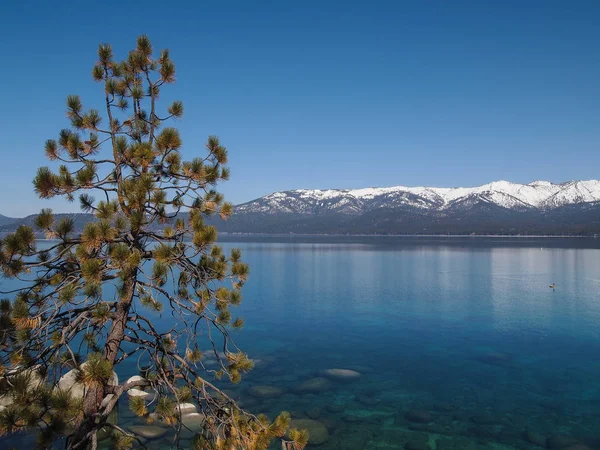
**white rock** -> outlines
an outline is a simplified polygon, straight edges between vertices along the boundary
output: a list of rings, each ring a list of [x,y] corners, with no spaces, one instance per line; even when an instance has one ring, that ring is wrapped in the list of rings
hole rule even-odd
[[[342,380],[352,380],[360,378],[361,374],[357,371],[348,369],[335,368],[333,369],[329,369],[324,372],[324,375],[331,378]]]
[[[183,416],[184,415],[188,415],[192,413],[196,413],[196,407],[194,404],[190,403],[181,403],[176,406],[176,410]]]
[[[62,390],[69,391],[74,398],[84,398],[86,391],[86,387],[81,383],[77,381],[77,378],[80,370],[76,368],[68,372],[59,379],[58,388]],[[113,386],[117,386],[119,383],[117,374],[113,371],[107,385]],[[108,401],[108,395],[103,401],[104,406]],[[85,363],[80,366],[84,368],[87,363]]]
[[[29,376],[28,390],[32,390],[38,388],[44,381],[41,376],[37,370],[38,366],[28,369],[24,370],[18,366],[8,370],[5,374],[9,377],[21,374]],[[0,411],[13,403],[13,398],[9,395],[2,395],[0,398]],[[4,379],[6,377],[0,377],[0,379]]]
[[[103,408],[107,406],[107,405],[114,396],[114,394],[108,394],[103,400],[101,404],[101,408]]]
[[[156,422],[157,421],[161,422],[161,420],[160,416],[156,413],[153,412],[148,415],[148,417],[151,421],[150,423]]]
[[[197,432],[201,430],[203,423],[205,419],[205,415],[199,413],[193,412],[195,413],[185,414],[181,418],[182,425],[188,429],[193,432]]]
[[[126,383],[141,381],[146,381],[146,379],[138,375],[134,375],[136,376],[133,376],[128,379],[127,379]]]
[[[73,397],[78,398],[82,398],[85,394],[85,388],[83,384],[77,382],[78,372],[79,374],[79,369],[72,369],[60,378],[58,384],[58,389],[65,391],[69,391]]]
[[[131,397],[140,397],[146,399],[147,399],[154,396],[152,394],[139,389],[133,388],[127,391],[128,396]]]
[[[129,429],[135,434],[143,437],[149,439],[156,439],[162,437],[166,434],[168,430],[164,428],[158,426],[152,425],[137,425],[135,426],[130,426]]]
[[[212,349],[208,349],[202,353],[203,355],[203,359],[217,359],[217,357],[214,350]],[[223,360],[227,360],[226,356],[224,352],[217,352],[218,356]]]
[[[114,370],[108,382],[108,385],[112,386],[116,386],[119,385],[119,381],[118,376]]]

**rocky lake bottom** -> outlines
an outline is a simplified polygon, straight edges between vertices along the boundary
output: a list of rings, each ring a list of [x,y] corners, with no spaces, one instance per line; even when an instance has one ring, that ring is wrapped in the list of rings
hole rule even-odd
[[[442,371],[407,358],[401,371],[379,370],[372,364],[344,364],[343,358],[330,355],[327,360],[315,355],[299,359],[297,354],[264,354],[242,384],[234,387],[224,385],[225,391],[252,413],[264,413],[273,418],[284,409],[292,414],[292,426],[310,430],[309,448],[361,450],[384,449],[428,450],[461,449],[467,450],[502,449],[553,449],[580,450],[600,448],[600,434],[597,395],[587,399],[568,401],[570,397],[586,394],[577,390],[576,385],[584,381],[584,373],[571,374],[568,368],[557,368],[558,373],[546,374],[548,384],[541,389],[539,375],[532,366],[536,361],[520,361],[510,354],[489,350],[470,355],[467,359],[445,363]],[[170,430],[158,424],[147,426],[134,417],[124,404],[119,413],[120,422],[128,426],[146,426],[152,438],[145,441],[149,448],[166,448]],[[349,370],[332,371],[325,368],[327,363],[337,368],[336,362]],[[180,446],[189,445],[191,433],[185,434]],[[454,377],[455,372],[465,373],[468,365],[468,377]]]
[[[552,248],[543,240],[524,246],[470,245],[450,246],[439,243],[409,246],[353,242],[349,244],[248,242],[227,245],[240,247],[252,271],[239,312],[248,325],[234,335],[237,344],[255,360],[257,366],[237,385],[219,382],[231,397],[252,413],[264,413],[273,418],[282,410],[291,412],[294,426],[310,430],[309,449],[501,450],[505,449],[600,450],[600,250],[591,247]],[[132,416],[125,399],[119,405],[119,424],[144,436],[147,447],[154,449],[170,448],[172,431],[159,423],[149,425]],[[30,448],[33,438],[21,435],[0,439],[0,448]],[[136,373],[133,365],[118,368],[121,381]],[[190,443],[190,433],[183,435],[182,448]],[[169,314],[159,317],[168,326]],[[110,442],[104,440],[102,448],[111,448]],[[205,365],[214,364],[209,355]]]

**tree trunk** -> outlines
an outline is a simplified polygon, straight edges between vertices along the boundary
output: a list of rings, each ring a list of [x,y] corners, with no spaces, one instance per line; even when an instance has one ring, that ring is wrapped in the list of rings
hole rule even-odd
[[[105,359],[113,365],[115,361],[125,334],[129,311],[133,300],[137,278],[135,274],[124,282],[123,294],[116,308],[109,333],[105,345],[103,354]],[[67,440],[66,449],[86,449],[92,441],[92,436],[90,433],[95,429],[99,429],[96,418],[100,409],[101,404],[106,395],[105,391],[106,385],[91,388],[87,390],[83,402],[83,417],[76,431]],[[107,415],[111,411],[106,411]]]

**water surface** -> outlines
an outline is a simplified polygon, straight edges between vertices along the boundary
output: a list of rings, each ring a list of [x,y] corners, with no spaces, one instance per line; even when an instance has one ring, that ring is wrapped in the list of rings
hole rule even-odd
[[[231,394],[254,413],[264,412],[273,418],[279,410],[289,410],[295,418],[316,420],[327,428],[326,442],[314,448],[327,449],[535,449],[533,442],[553,444],[552,436],[560,435],[596,449],[600,447],[600,241],[592,239],[470,238],[243,238],[229,235],[223,245],[227,248],[240,247],[252,273],[244,289],[244,303],[236,310],[246,321],[245,329],[235,333],[236,343],[260,362],[240,385],[229,387]],[[330,368],[349,368],[362,374],[356,382],[310,381]],[[283,395],[266,399],[251,395],[251,387],[259,385],[277,386]],[[149,441],[151,448],[167,448],[164,442]],[[121,407],[122,420],[131,420],[124,403]],[[130,365],[119,373],[123,377],[134,373]],[[167,325],[171,317],[166,311],[161,318]]]

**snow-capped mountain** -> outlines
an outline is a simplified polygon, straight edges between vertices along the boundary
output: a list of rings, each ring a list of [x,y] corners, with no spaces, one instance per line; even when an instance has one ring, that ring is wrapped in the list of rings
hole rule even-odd
[[[372,234],[504,234],[600,235],[600,181],[590,180],[556,184],[546,181],[537,181],[527,184],[521,184],[499,181],[472,188],[397,187],[381,188],[311,190],[300,189],[274,193],[235,207],[233,216],[228,221],[206,218],[221,231],[240,233]],[[33,226],[35,215],[20,219],[12,219],[5,224],[0,223],[0,232],[13,231],[21,224]],[[90,214],[79,214],[74,217],[77,230],[81,230],[88,221],[96,219]],[[187,213],[181,213],[185,220]]]
[[[404,208],[409,207],[424,210],[443,212],[455,208],[469,208],[481,202],[507,209],[518,211],[535,210],[546,211],[573,204],[600,202],[600,181],[594,179],[588,181],[574,181],[557,184],[546,181],[537,181],[527,184],[519,184],[506,181],[499,181],[472,188],[461,188],[412,187],[400,186],[385,188],[306,190],[305,189],[277,192],[238,206],[235,211],[239,213],[286,214],[316,215],[329,212],[356,215],[383,208]]]
[[[302,189],[274,193],[235,207],[233,217],[225,224],[217,224],[220,230],[232,232],[266,233],[405,234],[600,234],[600,181],[590,180],[555,184],[547,181],[537,181],[527,184],[518,184],[505,181],[499,181],[472,188],[398,187],[383,188],[310,190]]]

